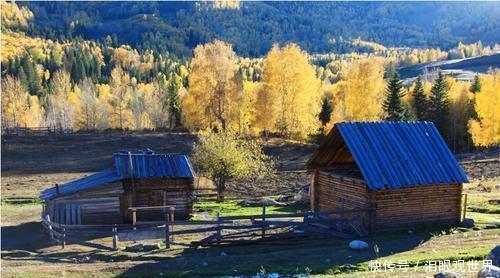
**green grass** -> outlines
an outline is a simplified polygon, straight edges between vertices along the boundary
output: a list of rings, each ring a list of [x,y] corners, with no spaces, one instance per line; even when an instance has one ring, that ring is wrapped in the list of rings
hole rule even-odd
[[[262,215],[262,207],[259,206],[255,207],[249,207],[238,205],[238,204],[243,199],[228,198],[222,203],[218,203],[212,200],[201,200],[194,203],[194,212],[206,212],[215,217],[218,212],[221,217],[226,216],[237,216]],[[266,214],[276,214],[291,213],[304,212],[309,210],[309,207],[306,205],[301,205],[293,204],[295,205],[281,206],[283,207],[273,206],[266,207]]]
[[[467,211],[476,212],[495,214],[500,214],[500,205],[493,204],[489,202],[489,201],[493,200],[491,196],[487,194],[470,194],[468,197],[468,202]]]
[[[387,273],[373,273],[369,271],[369,261],[376,259],[372,248],[375,243],[380,246],[380,260],[390,260],[394,262],[401,260],[407,260],[412,272],[425,275],[425,267],[421,264],[431,260],[481,260],[496,245],[495,238],[499,231],[498,227],[489,229],[479,225],[473,229],[446,226],[418,227],[414,230],[414,235],[409,237],[407,231],[386,232],[371,235],[362,239],[370,243],[370,250],[354,251],[348,248],[349,240],[334,238],[305,240],[300,242],[292,242],[285,244],[260,244],[192,250],[177,248],[149,253],[133,253],[122,251],[111,252],[81,253],[72,256],[90,256],[94,262],[106,262],[112,259],[117,263],[135,262],[144,265],[140,268],[112,268],[83,275],[79,272],[64,271],[64,277],[178,277],[236,275],[255,275],[259,273],[304,274],[321,277],[364,277],[368,276],[391,277],[398,275],[405,278],[405,273],[398,271]],[[207,199],[202,199],[194,204],[194,211],[204,211],[214,216],[218,213],[223,216],[261,215],[262,207],[244,207],[237,204],[242,199],[228,198],[223,204]],[[39,220],[40,203],[29,204],[2,204],[2,220],[27,219]],[[32,254],[33,258],[25,258],[27,262],[46,264],[42,258],[57,259],[60,264],[68,259],[64,253],[57,252],[48,254]],[[266,207],[266,214],[291,213],[308,210],[308,206],[292,205],[281,207]],[[467,217],[472,218],[477,222],[489,222],[498,221],[498,214],[473,212],[468,212]],[[21,273],[9,277],[61,277],[59,273]],[[222,251],[228,253],[227,257],[219,256]],[[472,198],[470,203],[475,204],[476,199]],[[205,261],[209,265],[205,267],[201,266]]]

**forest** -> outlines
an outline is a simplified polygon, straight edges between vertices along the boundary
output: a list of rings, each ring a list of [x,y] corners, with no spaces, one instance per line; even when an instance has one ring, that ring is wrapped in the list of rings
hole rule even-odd
[[[500,41],[498,15],[500,11],[500,4],[493,2],[457,2],[453,3],[433,2],[418,3],[390,2],[245,2],[234,1],[213,2],[159,2],[22,2],[18,4],[28,8],[36,15],[29,27],[29,34],[53,40],[68,40],[80,37],[84,39],[103,40],[109,35],[115,45],[128,44],[139,50],[151,49],[157,52],[168,52],[178,56],[191,56],[193,47],[210,42],[216,38],[232,44],[236,54],[247,57],[261,57],[271,49],[274,43],[285,44],[293,42],[309,53],[345,53],[367,50],[362,46],[352,44],[351,40],[361,37],[365,40],[392,47],[436,48],[451,49],[461,42],[468,44],[478,41],[488,45],[494,44]]]
[[[249,40],[239,37],[246,30],[242,27],[228,33],[229,26],[212,26],[219,16],[232,20],[231,13],[250,15],[258,10],[262,18],[278,9],[266,24],[290,24],[299,28],[296,21],[303,20],[303,26],[320,25],[311,29],[327,33],[322,27],[321,13],[317,22],[307,22],[305,18],[283,17],[287,10],[278,3],[174,3],[169,9],[164,2],[132,3],[117,3],[117,9],[104,8],[115,3],[92,3],[2,2],[2,124],[3,128],[49,126],[57,129],[82,130],[160,130],[184,127],[192,131],[210,130],[230,130],[244,136],[278,136],[300,140],[328,132],[334,123],[342,121],[411,120],[433,121],[454,151],[468,151],[474,146],[487,147],[500,143],[500,118],[494,109],[500,105],[500,71],[493,69],[471,81],[459,81],[438,71],[428,73],[414,80],[400,80],[397,72],[401,67],[427,62],[494,54],[500,50],[495,35],[484,37],[475,35],[498,29],[495,20],[479,29],[471,25],[466,34],[449,31],[437,41],[423,27],[409,33],[404,24],[394,33],[385,27],[398,25],[397,21],[379,23],[395,39],[389,42],[383,33],[371,34],[352,33],[344,39],[335,39],[335,47],[328,47],[316,40],[314,31],[299,40],[301,30],[294,29],[293,34],[274,34],[265,40],[260,37],[271,26],[264,24],[250,33]],[[330,7],[312,3],[303,6],[303,15]],[[335,8],[344,11],[346,19],[357,4],[335,3]],[[383,4],[364,20],[390,11]],[[133,19],[139,32],[129,32],[131,27],[122,23]],[[388,19],[409,12],[404,6]],[[405,18],[408,25],[419,18]],[[470,38],[464,44],[459,39],[463,36]],[[149,28],[161,31],[146,33]],[[349,27],[349,20],[344,29],[357,30]],[[251,45],[258,42],[260,47],[256,48]],[[440,28],[436,20],[433,28]],[[489,21],[487,10],[484,19]],[[147,27],[144,22],[156,27]],[[55,13],[64,15],[56,18]],[[434,12],[442,13],[444,8]],[[196,14],[190,17],[188,11]]]

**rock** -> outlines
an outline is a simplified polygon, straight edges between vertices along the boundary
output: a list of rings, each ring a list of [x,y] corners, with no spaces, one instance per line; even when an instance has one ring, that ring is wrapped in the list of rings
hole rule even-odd
[[[294,201],[297,203],[307,204],[310,202],[309,191],[309,187],[305,188],[302,188],[298,193],[294,195]]]
[[[293,199],[294,196],[280,196],[282,195],[278,196],[278,198],[276,198],[276,201],[282,203],[286,203]]]
[[[500,268],[496,266],[492,266],[488,267],[483,267],[478,273],[478,278],[489,278],[491,277],[496,278],[500,278]]]
[[[150,251],[160,249],[160,244],[158,243],[149,245],[138,244],[131,246],[125,248],[125,251],[131,252],[135,252]]]
[[[367,243],[363,241],[358,240],[354,240],[350,242],[349,245],[350,248],[356,250],[360,250],[368,248],[368,243]]]
[[[461,226],[468,228],[470,228],[474,227],[475,223],[474,225],[474,220],[469,218],[465,219],[464,219],[461,224]]]
[[[441,272],[434,275],[435,278],[459,278],[462,277],[454,273],[450,272]]]
[[[486,260],[491,260],[493,265],[499,267],[500,267],[500,245],[497,245],[496,247],[492,249],[486,257]]]
[[[125,249],[125,251],[132,252],[139,252],[143,250],[143,245],[141,244],[136,244],[132,246],[127,246]]]
[[[159,243],[155,243],[157,244],[145,245],[143,245],[143,251],[151,251],[160,249],[161,247]]]
[[[283,203],[271,199],[265,198],[248,198],[250,199],[246,199],[238,203],[238,205],[243,206],[260,206],[264,205],[269,206],[283,206],[287,204]]]

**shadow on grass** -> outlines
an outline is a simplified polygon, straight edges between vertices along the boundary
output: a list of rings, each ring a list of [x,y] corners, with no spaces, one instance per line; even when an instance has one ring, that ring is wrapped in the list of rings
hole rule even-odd
[[[14,261],[32,261],[78,263],[134,261],[139,263],[119,275],[123,277],[150,277],[162,273],[163,277],[176,276],[192,277],[197,276],[224,275],[254,275],[261,272],[275,272],[287,274],[312,273],[332,273],[365,270],[369,261],[377,258],[377,254],[373,250],[374,243],[378,245],[380,250],[378,256],[383,257],[411,250],[430,239],[434,235],[448,233],[454,227],[420,227],[415,229],[410,236],[407,231],[379,233],[362,239],[370,245],[370,249],[359,251],[351,250],[348,246],[349,240],[333,238],[315,239],[295,239],[284,241],[270,242],[239,246],[224,246],[208,248],[190,249],[159,250],[147,253],[134,253],[122,251],[76,250],[71,247],[67,249],[54,249],[48,252],[44,249],[55,245],[43,231],[40,222],[28,222],[21,225],[2,227],[2,259]]]
[[[76,251],[64,251],[60,246],[58,242],[50,239],[49,236],[42,227],[41,222],[28,222],[13,226],[3,226],[1,235],[2,257],[3,260],[21,261],[26,260],[37,260],[47,262],[75,262],[100,252],[100,250],[95,249],[87,252],[75,250]]]
[[[238,246],[228,246],[216,248],[207,248],[195,250],[191,249],[185,249],[177,256],[170,258],[165,258],[159,261],[139,264],[122,273],[120,277],[147,277],[157,275],[190,277],[194,276],[229,275],[254,275],[264,270],[268,272],[277,272],[281,274],[297,274],[312,273],[321,274],[342,273],[366,270],[368,261],[383,257],[412,250],[428,240],[434,235],[450,232],[453,227],[424,227],[415,228],[411,234],[405,231],[375,234],[362,239],[370,245],[369,249],[360,251],[353,250],[348,247],[349,240],[329,238],[325,239],[307,239],[265,243],[256,243],[252,245]],[[376,243],[379,249],[378,257],[372,248]],[[412,258],[407,258],[409,262]]]

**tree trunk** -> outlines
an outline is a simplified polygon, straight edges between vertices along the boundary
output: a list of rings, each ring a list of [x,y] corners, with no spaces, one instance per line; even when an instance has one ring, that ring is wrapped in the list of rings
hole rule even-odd
[[[219,177],[217,180],[217,202],[219,203],[224,202],[224,198],[225,184],[225,178],[223,177]]]

